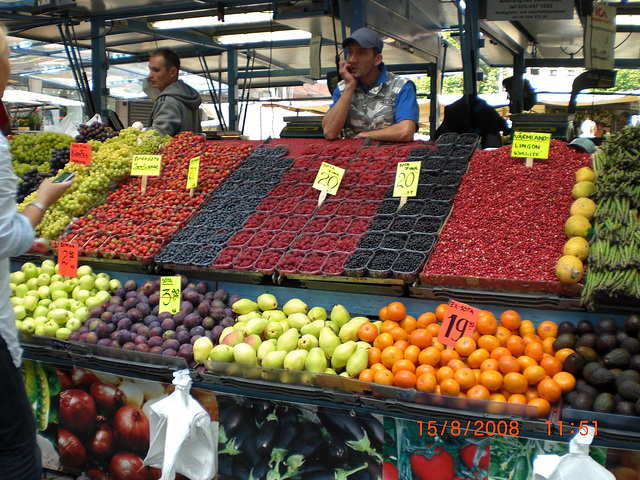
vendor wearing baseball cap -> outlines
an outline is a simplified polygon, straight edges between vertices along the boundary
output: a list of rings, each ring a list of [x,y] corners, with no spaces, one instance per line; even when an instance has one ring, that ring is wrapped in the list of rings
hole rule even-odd
[[[339,72],[342,78],[333,94],[333,103],[324,118],[322,124],[325,137],[331,140],[342,136],[346,138],[370,138],[381,141],[411,141],[418,127],[419,115],[415,86],[412,82],[387,71],[382,59],[383,42],[373,29],[362,27],[343,40],[342,46],[347,49],[347,61],[340,61]]]

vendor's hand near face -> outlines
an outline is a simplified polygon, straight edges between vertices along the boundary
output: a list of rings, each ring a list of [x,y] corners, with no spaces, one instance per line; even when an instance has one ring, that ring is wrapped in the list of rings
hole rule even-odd
[[[351,70],[351,66],[349,62],[343,60],[340,61],[339,70],[341,77],[347,85],[355,85],[357,83],[357,79],[352,75]]]

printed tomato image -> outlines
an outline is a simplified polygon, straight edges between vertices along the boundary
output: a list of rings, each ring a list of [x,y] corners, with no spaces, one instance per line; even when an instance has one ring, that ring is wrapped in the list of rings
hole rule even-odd
[[[411,469],[416,480],[453,480],[455,469],[455,462],[453,457],[448,451],[444,450],[440,447],[432,445],[427,445],[425,454],[414,453],[410,458]]]

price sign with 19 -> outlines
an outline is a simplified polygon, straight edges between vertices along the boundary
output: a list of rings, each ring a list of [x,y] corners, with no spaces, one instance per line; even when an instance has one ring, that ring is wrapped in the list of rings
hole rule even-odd
[[[480,314],[480,309],[475,308],[460,302],[454,300],[450,300],[449,304],[444,317],[439,331],[437,340],[441,343],[447,346],[455,347],[457,340],[463,337],[471,337],[476,327],[477,321]]]

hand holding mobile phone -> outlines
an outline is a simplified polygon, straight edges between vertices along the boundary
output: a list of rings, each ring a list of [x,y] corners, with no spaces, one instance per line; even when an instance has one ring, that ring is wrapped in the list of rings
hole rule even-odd
[[[75,175],[75,173],[73,172],[63,172],[63,173],[53,180],[52,183],[60,183],[65,182],[72,179]]]

